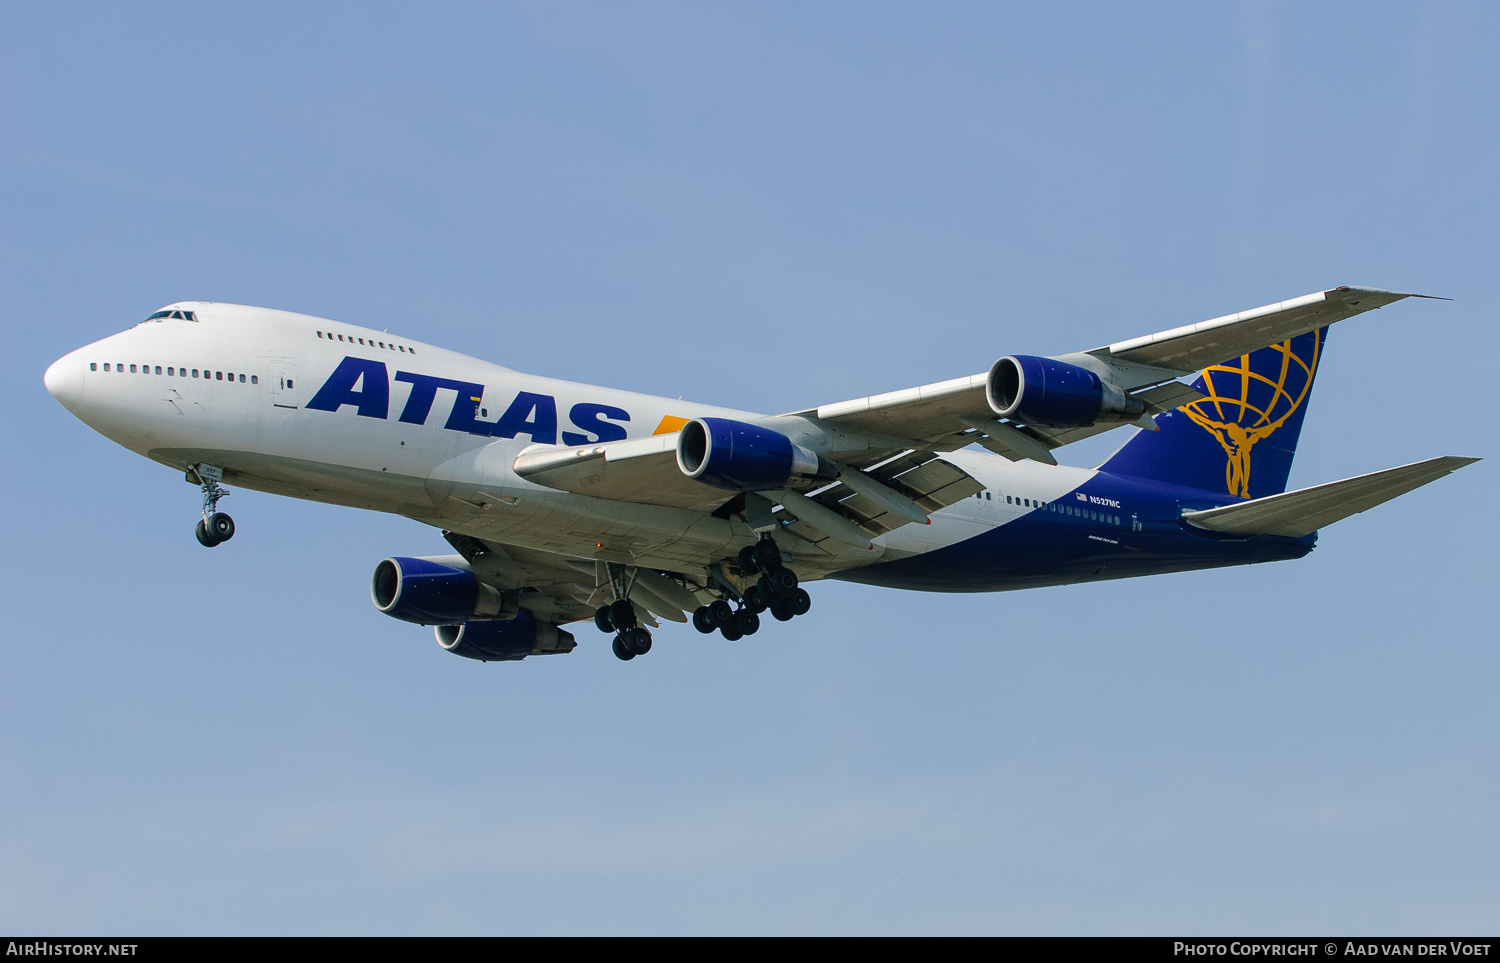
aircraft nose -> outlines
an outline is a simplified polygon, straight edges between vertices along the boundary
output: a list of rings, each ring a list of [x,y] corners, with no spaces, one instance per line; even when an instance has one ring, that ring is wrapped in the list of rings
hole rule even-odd
[[[71,410],[78,402],[82,394],[84,375],[83,362],[77,351],[56,360],[45,372],[44,383],[48,391],[65,407]]]

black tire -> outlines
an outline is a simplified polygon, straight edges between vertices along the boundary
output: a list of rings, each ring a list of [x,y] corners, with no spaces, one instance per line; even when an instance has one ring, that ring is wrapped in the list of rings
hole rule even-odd
[[[754,546],[755,560],[760,570],[765,573],[772,573],[781,568],[782,564],[780,549],[772,539],[763,539]]]
[[[613,627],[622,632],[634,627],[637,621],[633,603],[628,599],[620,599],[610,604],[610,617]]]
[[[706,634],[713,632],[715,627],[712,618],[710,610],[708,606],[701,606],[693,612],[692,621],[693,626],[701,633]]]
[[[729,622],[733,615],[733,610],[727,601],[720,599],[715,601],[709,606],[712,618],[712,622],[715,627],[720,627]]]
[[[604,633],[610,633],[614,631],[613,623],[610,618],[609,605],[602,605],[595,611],[594,620],[597,628]]]
[[[223,513],[215,513],[210,515],[207,521],[207,530],[217,543],[222,543],[231,539],[235,533],[235,526],[231,517]]]
[[[737,559],[741,571],[747,575],[754,575],[759,573],[759,567],[755,558],[755,546],[746,546],[739,551]]]
[[[799,588],[789,597],[788,602],[791,610],[795,616],[805,615],[810,609],[811,602],[810,595],[803,589]]]
[[[737,626],[745,637],[755,634],[759,630],[761,622],[759,615],[751,609],[745,609],[736,614]]]
[[[798,579],[795,573],[790,569],[782,568],[769,577],[768,583],[773,593],[777,596],[785,598],[790,596],[798,590]]]
[[[636,627],[623,634],[627,645],[637,656],[646,654],[652,649],[652,637],[649,631],[640,627]]]
[[[635,658],[636,653],[629,648],[624,641],[622,636],[617,635],[613,641],[612,648],[615,655],[622,661],[628,661]]]
[[[220,542],[214,538],[209,532],[204,521],[200,519],[195,528],[195,535],[200,544],[208,548],[216,547]]]
[[[740,640],[744,634],[733,621],[720,626],[719,630],[724,639],[731,642]]]
[[[765,611],[769,606],[769,600],[765,597],[763,589],[759,582],[749,588],[745,594],[745,601],[747,606],[752,612],[759,613]]]
[[[792,606],[791,600],[785,599],[779,599],[771,608],[772,615],[776,619],[783,622],[791,620],[795,615]]]

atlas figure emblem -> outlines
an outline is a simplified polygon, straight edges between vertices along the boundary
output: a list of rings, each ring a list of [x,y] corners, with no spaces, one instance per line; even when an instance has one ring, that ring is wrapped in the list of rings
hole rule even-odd
[[[1265,374],[1251,367],[1252,355],[1244,355],[1231,365],[1215,365],[1204,370],[1202,381],[1207,397],[1181,409],[1188,417],[1215,437],[1226,453],[1226,484],[1228,493],[1250,498],[1251,451],[1254,445],[1274,434],[1301,406],[1309,394],[1321,349],[1321,338],[1315,335],[1311,340],[1311,359],[1304,359],[1295,352],[1292,339],[1272,345],[1258,353],[1259,367],[1264,367],[1269,354],[1279,355],[1279,370]]]

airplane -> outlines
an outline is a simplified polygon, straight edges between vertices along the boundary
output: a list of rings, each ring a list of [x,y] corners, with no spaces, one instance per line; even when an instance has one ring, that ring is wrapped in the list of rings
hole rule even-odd
[[[196,539],[208,548],[230,541],[236,524],[218,508],[229,483],[278,494],[408,517],[440,529],[453,554],[383,558],[372,573],[371,599],[382,614],[433,628],[443,650],[483,662],[571,652],[577,639],[563,626],[592,619],[622,661],[646,654],[663,619],[735,640],[758,632],[763,612],[785,622],[810,610],[809,584],[827,578],[905,589],[947,592],[1004,591],[1299,558],[1312,551],[1319,529],[1440,478],[1479,459],[1446,456],[1289,492],[1285,486],[1330,325],[1416,294],[1343,286],[1067,355],[1006,355],[977,375],[770,416],[526,374],[399,335],[286,311],[202,301],[170,303],[131,328],[71,352],[46,369],[44,385],[74,416],[118,444],[180,473],[202,493]],[[1094,470],[1060,465],[1052,452],[1079,439],[1126,426],[1143,428]]]

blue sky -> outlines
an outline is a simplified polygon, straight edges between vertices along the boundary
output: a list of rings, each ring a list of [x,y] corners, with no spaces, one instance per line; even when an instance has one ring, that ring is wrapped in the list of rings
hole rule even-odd
[[[241,533],[210,554],[192,540],[196,490],[76,422],[41,387],[46,364],[177,299],[235,300],[388,328],[528,371],[759,410],[787,410],[981,371],[1002,354],[1087,348],[1348,282],[1453,297],[1393,305],[1334,329],[1291,479],[1303,486],[1441,454],[1493,456],[1491,283],[1497,251],[1496,12],[1486,4],[878,4],[84,5],[8,3],[0,13],[0,258],[10,378],[0,380],[7,470],[0,481],[5,628],[0,662],[0,930],[54,933],[1493,933],[1500,922],[1500,824],[1491,459],[1331,530],[1301,562],[1001,595],[935,596],[820,583],[809,616],[733,644],[669,628],[649,658],[621,665],[591,630],[571,656],[486,666],[445,655],[427,632],[381,617],[368,602],[368,574],[382,556],[445,552],[439,536],[414,522],[239,491],[227,502]],[[1121,439],[1112,435],[1061,452],[1073,464],[1093,464]]]

